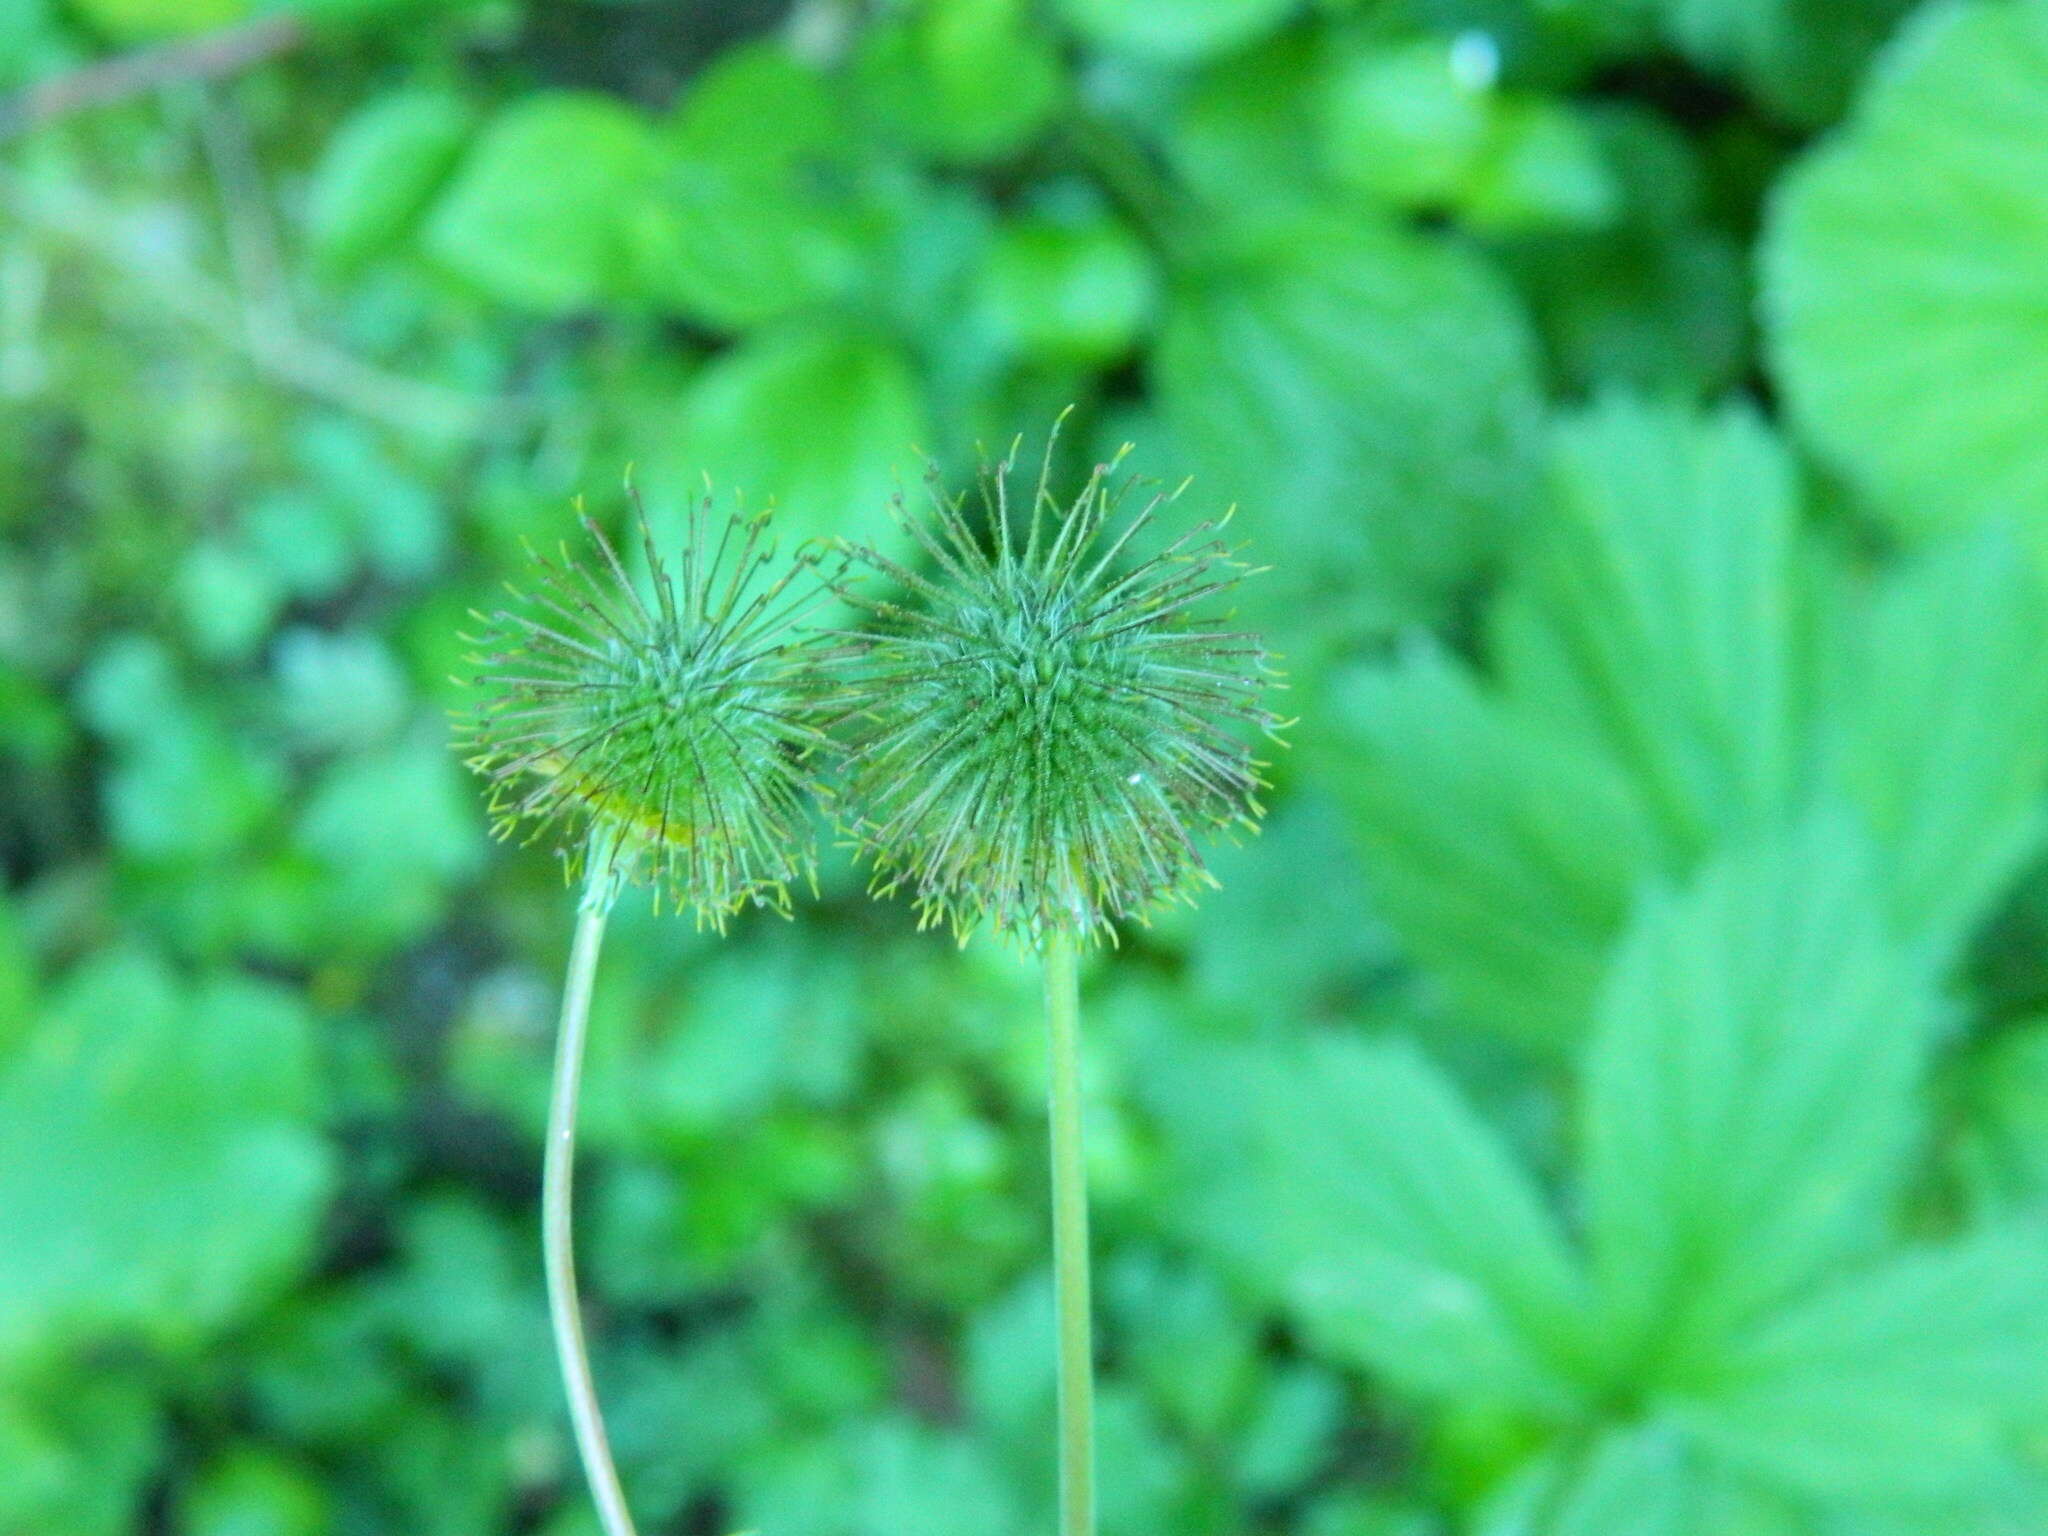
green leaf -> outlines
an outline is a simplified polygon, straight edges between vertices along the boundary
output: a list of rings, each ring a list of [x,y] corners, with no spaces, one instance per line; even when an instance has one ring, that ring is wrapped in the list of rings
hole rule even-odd
[[[1659,868],[1653,830],[1627,780],[1602,757],[1543,723],[1512,712],[1482,696],[1460,666],[1434,650],[1418,649],[1398,665],[1356,672],[1317,704],[1318,737],[1304,744],[1350,813],[1374,892],[1406,948],[1473,1019],[1525,1041],[1551,1046],[1576,1037],[1639,882]]]
[[[1055,41],[1033,25],[1032,9],[1016,0],[921,0],[899,15],[885,19],[864,32],[854,75],[869,110],[901,140],[941,161],[972,163],[1000,158],[1024,148],[1043,128],[1058,105],[1065,81]]]
[[[856,1476],[847,1536],[895,1536],[908,1531],[974,1531],[996,1536],[1019,1536],[1025,1527],[1014,1506],[1014,1499],[976,1441],[957,1432],[935,1429],[903,1416],[875,1419],[854,1435]]]
[[[1150,368],[1169,433],[1188,450],[1207,495],[1245,505],[1244,535],[1272,570],[1249,595],[1295,659],[1408,622],[1435,620],[1446,600],[1492,561],[1521,510],[1535,468],[1537,405],[1533,350],[1523,317],[1489,268],[1456,245],[1390,228],[1315,218],[1276,226],[1181,275]]]
[[[695,493],[707,474],[720,489],[735,488],[754,506],[776,502],[779,534],[787,547],[812,536],[843,536],[900,548],[900,532],[887,512],[901,466],[912,464],[914,446],[925,437],[925,414],[916,381],[896,348],[877,335],[839,321],[807,318],[753,335],[709,364],[692,383],[682,403],[674,436],[655,463],[649,487]]]
[[[2009,1226],[1895,1259],[1772,1318],[1722,1360],[1713,1383],[1685,1406],[1688,1427],[1722,1453],[1789,1488],[1821,1498],[1873,1502],[1944,1497],[1981,1490],[2012,1464],[2019,1429],[2048,1414],[2048,1382],[2039,1365],[2048,1355],[2048,1236],[2033,1223]]]
[[[1675,868],[1727,837],[1776,826],[1804,789],[1808,765],[1809,619],[1797,534],[1799,489],[1791,459],[1767,428],[1741,405],[1705,413],[1611,397],[1561,422],[1554,435],[1548,510],[1530,554],[1494,613],[1494,652],[1505,693],[1529,712],[1568,729],[1617,763],[1634,785]]]
[[[1085,40],[1107,48],[1171,62],[1183,62],[1219,54],[1252,42],[1276,30],[1295,7],[1294,0],[1175,0],[1167,5],[1155,0],[1057,0],[1056,11]]]
[[[330,1153],[311,1123],[316,1104],[310,1023],[289,994],[235,976],[212,977],[188,992],[154,957],[119,951],[88,960],[67,980],[30,1036],[0,1067],[0,1208],[7,1212],[9,1242],[0,1247],[0,1368],[94,1341],[133,1338],[166,1348],[195,1346],[277,1289],[304,1259],[332,1178]]]
[[[1775,194],[1763,255],[1764,307],[1774,364],[1801,428],[1892,527],[1914,537],[2004,514],[2021,526],[2037,552],[2048,549],[2048,437],[2039,428],[2048,404],[2048,203],[2038,192],[2048,180],[2048,5],[1999,0],[1927,7],[1888,51],[1849,125],[1786,178]]]
[[[1695,1477],[1687,1461],[1681,1438],[1667,1425],[1654,1424],[1606,1430],[1581,1456],[1552,1458],[1535,1466],[1487,1518],[1482,1536],[1708,1536],[1735,1536],[1730,1532],[1696,1523]]]
[[[1490,133],[1494,103],[1491,79],[1458,69],[1454,47],[1446,39],[1420,39],[1391,44],[1378,41],[1345,50],[1332,62],[1321,97],[1323,156],[1331,175],[1342,185],[1398,207],[1443,206],[1453,202],[1476,170]]]
[[[1914,0],[1656,0],[1666,31],[1697,64],[1734,75],[1761,101],[1795,123],[1810,125],[1826,121],[1840,110],[1869,57]]]
[[[455,163],[471,130],[474,115],[462,99],[442,90],[408,86],[376,97],[355,111],[328,140],[307,189],[306,233],[316,258],[331,271],[346,272],[391,247],[408,234]]]
[[[1958,539],[1888,576],[1873,593],[1832,694],[1827,761],[1830,777],[1863,812],[1884,850],[1891,909],[1902,930],[1946,956],[1972,931],[2042,839],[2042,792],[2048,785],[2048,589],[2011,540],[1996,529]]]
[[[1324,104],[1329,48],[1325,33],[1305,28],[1286,29],[1257,48],[1219,60],[1196,72],[1176,94],[1162,149],[1182,183],[1208,206],[1241,215],[1265,208],[1286,208],[1312,201],[1322,180],[1323,142],[1330,131]]]
[[[435,733],[421,731],[375,753],[341,759],[314,783],[293,830],[293,846],[310,860],[317,876],[299,919],[308,925],[308,941],[329,952],[373,952],[415,937],[439,918],[450,887],[477,869],[487,847],[481,808],[453,757]]]
[[[1918,1124],[1917,1097],[1932,1024],[1926,977],[1889,936],[1868,848],[1844,817],[1817,817],[1780,841],[1725,856],[1708,866],[1683,895],[1654,896],[1632,927],[1603,990],[1586,1070],[1587,1227],[1613,1354],[1638,1381],[1690,1382],[1713,1370],[1730,1336],[1881,1240]]]
[[[189,35],[225,27],[249,13],[254,0],[72,0],[71,8],[79,19],[116,44],[130,44]]]
[[[1548,230],[1597,228],[1613,221],[1621,208],[1622,190],[1585,118],[1571,104],[1526,94],[1503,97],[1495,107],[1481,156],[1461,186],[1457,205],[1466,224],[1496,236]]]
[[[1962,1117],[1949,1158],[1976,1209],[1996,1211],[2023,1209],[2048,1202],[2048,1018],[2037,1017],[2001,1028],[1958,1065],[1956,1091]]]
[[[1433,1066],[1406,1044],[1367,1044],[1330,1033],[1293,1048],[1215,1050],[1194,1059],[1184,1075],[1195,1100],[1237,1107],[1216,1127],[1182,1125],[1185,1223],[1261,1295],[1284,1305],[1320,1348],[1420,1395],[1559,1411],[1574,1400],[1584,1297],[1582,1277],[1556,1222],[1509,1153]]]
[[[985,294],[996,333],[1032,362],[1055,366],[1100,367],[1127,353],[1150,316],[1157,297],[1158,276],[1142,244],[1108,218],[1076,222],[1028,216],[1002,226],[986,259]]]
[[[245,1447],[212,1465],[186,1501],[182,1529],[194,1536],[317,1536],[333,1528],[334,1518],[322,1486],[311,1473],[274,1454]]]
[[[568,91],[530,95],[500,110],[487,124],[429,217],[424,238],[431,254],[496,299],[551,315],[569,312],[620,297],[628,267],[630,214],[648,190],[655,166],[655,136],[642,116],[610,97]]]
[[[749,328],[854,286],[865,260],[857,203],[847,193],[846,161],[861,147],[833,81],[777,42],[760,42],[729,50],[690,84],[662,135],[659,174],[627,214],[635,270],[646,291],[694,318],[729,331]]]
[[[23,1395],[0,1389],[0,1463],[8,1472],[0,1484],[0,1531],[38,1536],[130,1536],[142,1516],[149,1483],[164,1453],[161,1412],[140,1383],[129,1374],[100,1367]]]

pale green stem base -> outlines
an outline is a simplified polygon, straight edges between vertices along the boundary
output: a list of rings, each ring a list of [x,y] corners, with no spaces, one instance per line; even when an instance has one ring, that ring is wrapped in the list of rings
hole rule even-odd
[[[1079,1053],[1077,958],[1074,942],[1061,936],[1048,940],[1044,956],[1045,1013],[1049,1039],[1049,1108],[1057,1329],[1060,1509],[1060,1536],[1093,1536],[1095,1529],[1093,1363],[1089,1245]]]
[[[578,1450],[606,1536],[637,1536],[617,1475],[593,1381],[584,1336],[574,1264],[572,1214],[576,1122],[591,996],[609,902],[587,897],[579,909],[562,1004],[543,1171],[543,1243],[551,1322]]]

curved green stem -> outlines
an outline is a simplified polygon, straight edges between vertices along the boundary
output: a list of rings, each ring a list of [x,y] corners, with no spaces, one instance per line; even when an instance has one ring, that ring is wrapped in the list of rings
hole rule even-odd
[[[574,1264],[572,1213],[576,1121],[591,995],[609,904],[595,877],[579,909],[562,1004],[543,1172],[543,1245],[552,1326],[578,1450],[606,1536],[637,1536],[617,1475],[595,1389],[584,1336]]]
[[[1079,1054],[1079,1022],[1076,945],[1070,938],[1049,938],[1043,957],[1045,1010],[1050,1046],[1049,1107],[1057,1324],[1060,1509],[1060,1536],[1093,1536],[1095,1529],[1093,1363],[1089,1246]]]

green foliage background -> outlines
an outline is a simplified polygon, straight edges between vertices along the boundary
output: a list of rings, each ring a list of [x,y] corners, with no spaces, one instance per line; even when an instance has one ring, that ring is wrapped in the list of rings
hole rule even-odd
[[[12,0],[0,14],[0,665],[0,1536],[590,1533],[547,1350],[534,1229],[539,1126],[569,902],[543,854],[494,847],[445,727],[466,612],[569,523],[575,493],[615,520],[627,463],[665,518],[703,477],[780,506],[787,534],[894,538],[885,502],[921,446],[952,471],[1075,403],[1061,459],[1075,473],[1128,437],[1195,516],[1232,502],[1263,575],[1246,610],[1288,656],[1295,729],[1262,838],[1217,856],[1221,892],[1138,933],[1085,978],[1102,1333],[1106,1536],[2022,1536],[2048,1529],[2048,605],[2048,5],[2039,0],[816,0],[693,5],[587,0]],[[835,857],[817,902],[719,941],[637,910],[621,915],[600,982],[588,1114],[585,1281],[625,1476],[651,1536],[1016,1536],[1050,1526],[1050,1318],[1033,980],[998,948],[918,934]],[[213,81],[185,66],[107,106],[51,111],[109,57],[272,30],[277,52]]]

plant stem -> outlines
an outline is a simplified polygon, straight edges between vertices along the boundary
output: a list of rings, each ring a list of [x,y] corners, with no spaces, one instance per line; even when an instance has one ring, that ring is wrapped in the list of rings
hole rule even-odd
[[[1095,1529],[1093,1363],[1089,1245],[1080,1072],[1076,944],[1062,935],[1049,938],[1044,954],[1045,1013],[1049,1039],[1049,1110],[1057,1324],[1060,1522],[1060,1536],[1093,1536]]]
[[[581,1460],[606,1536],[637,1536],[615,1468],[594,1385],[584,1336],[574,1264],[572,1213],[576,1123],[591,994],[610,900],[599,888],[605,883],[594,876],[579,909],[562,1004],[543,1172],[543,1244],[551,1318],[560,1367]]]

